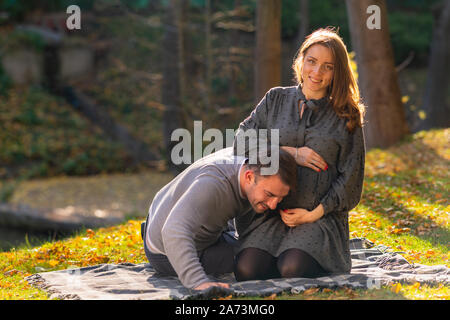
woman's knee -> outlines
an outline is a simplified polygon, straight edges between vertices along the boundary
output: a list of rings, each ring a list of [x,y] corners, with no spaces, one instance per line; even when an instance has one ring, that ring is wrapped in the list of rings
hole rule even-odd
[[[234,273],[237,281],[243,281],[252,280],[256,279],[257,275],[257,267],[253,262],[248,255],[248,249],[244,249],[243,251],[239,253],[236,257],[234,268]]]
[[[236,258],[234,271],[235,275],[237,281],[260,280],[269,278],[273,277],[273,270],[275,266],[275,258],[271,255],[265,251],[260,249],[254,248],[246,248],[238,254]]]
[[[286,278],[306,277],[307,278],[316,277],[323,273],[323,270],[319,263],[311,256],[307,253],[299,249],[288,249],[281,254],[278,259],[277,263],[277,267],[281,277]]]
[[[304,273],[305,273],[299,265],[290,263],[291,264],[281,263],[283,264],[278,264],[278,269],[280,274],[282,278],[291,278],[304,277]]]
[[[242,262],[236,261],[234,268],[234,272],[236,280],[238,281],[242,281],[255,280],[256,278],[256,272],[247,265],[243,264]]]

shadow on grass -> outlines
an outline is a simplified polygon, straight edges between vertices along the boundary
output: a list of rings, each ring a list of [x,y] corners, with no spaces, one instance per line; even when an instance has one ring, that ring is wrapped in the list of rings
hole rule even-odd
[[[436,152],[436,150],[425,143],[419,138],[414,139],[410,135],[407,139],[411,142],[405,142],[397,147],[387,150],[390,152],[401,160],[401,161],[410,165],[410,168],[417,169],[421,169],[426,171],[430,169],[430,167],[437,165],[443,165],[447,168],[450,164],[450,161],[442,156]],[[442,141],[442,148],[446,148],[448,144],[448,141]],[[408,153],[404,151],[410,151],[406,149],[415,149]]]
[[[361,204],[378,213],[385,213],[385,217],[392,221],[398,228],[408,227],[413,231],[413,235],[423,240],[428,241],[434,245],[439,244],[449,249],[450,237],[450,233],[448,229],[437,224],[433,218],[417,211],[409,209],[404,203],[405,195],[401,195],[397,193],[402,191],[413,197],[416,202],[426,203],[427,207],[423,211],[435,209],[431,205],[430,200],[424,196],[423,191],[418,194],[414,184],[405,183],[407,179],[389,176],[381,175],[366,180],[370,183],[371,181],[376,182],[377,188],[375,191],[371,187],[367,187],[363,198]],[[445,189],[444,183],[440,187],[433,186],[433,195],[440,193],[444,195],[449,192]],[[387,189],[391,187],[391,190],[380,190],[384,194],[381,198],[379,189]],[[446,205],[445,203],[440,203],[443,212]]]
[[[0,226],[0,252],[4,252],[11,251],[14,247],[16,250],[25,249],[31,249],[35,247],[39,247],[47,243],[63,240],[79,235],[83,230],[82,229],[71,232],[64,232],[55,230],[41,231],[37,232],[37,231]]]
[[[445,207],[450,204],[450,199],[448,187],[449,179],[448,170],[440,169],[450,167],[450,161],[439,154],[435,149],[424,142],[421,136],[414,137],[411,135],[399,145],[387,150],[386,151],[401,161],[397,165],[383,162],[379,164],[381,169],[379,173],[375,171],[373,175],[365,178],[364,196],[360,203],[377,213],[384,212],[386,217],[399,228],[407,227],[411,229],[411,234],[434,245],[440,245],[448,249],[450,240],[450,233],[447,228],[437,225],[433,217],[434,213],[426,211],[438,209],[438,215],[445,214]],[[423,204],[423,210],[416,210],[409,208],[407,203],[414,199],[414,204],[418,203]],[[436,140],[439,147],[446,148],[445,134],[442,141]],[[391,170],[394,172],[385,172],[384,164],[386,164],[387,170]]]

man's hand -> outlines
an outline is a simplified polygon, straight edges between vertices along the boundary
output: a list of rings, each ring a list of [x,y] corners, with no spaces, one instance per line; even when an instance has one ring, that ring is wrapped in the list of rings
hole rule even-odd
[[[281,218],[286,225],[290,227],[295,227],[301,224],[314,222],[321,218],[324,214],[324,210],[322,204],[317,207],[311,211],[301,208],[287,209],[279,211]]]
[[[194,290],[204,290],[210,287],[216,286],[218,287],[229,288],[229,284],[220,282],[205,282],[194,288]]]

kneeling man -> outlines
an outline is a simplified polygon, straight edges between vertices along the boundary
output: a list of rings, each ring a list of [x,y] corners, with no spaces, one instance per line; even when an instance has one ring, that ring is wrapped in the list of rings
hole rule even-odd
[[[270,165],[263,165],[259,159],[252,165],[246,158],[233,155],[233,148],[225,148],[193,163],[158,192],[151,203],[148,216],[143,231],[145,253],[150,263],[157,272],[166,275],[177,276],[185,287],[200,290],[213,286],[229,287],[226,283],[214,282],[207,276],[233,272],[234,256],[233,247],[224,236],[228,221],[236,217],[249,213],[251,209],[260,214],[270,209],[274,210],[279,202],[296,186],[297,165],[293,157],[279,148],[278,171],[271,175],[262,175],[261,171]]]

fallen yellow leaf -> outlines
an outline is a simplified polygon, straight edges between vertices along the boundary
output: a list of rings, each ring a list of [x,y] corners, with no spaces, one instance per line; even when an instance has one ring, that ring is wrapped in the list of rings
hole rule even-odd
[[[397,295],[401,289],[401,287],[402,287],[400,283],[396,283],[398,284],[394,284],[392,288],[392,292],[396,293]]]
[[[420,287],[420,283],[419,282],[415,282],[417,283],[413,283],[415,284],[411,287],[414,289],[418,289]]]
[[[319,288],[311,288],[306,290],[302,293],[305,295],[311,295],[319,291]]]
[[[95,234],[95,233],[92,229],[88,229],[87,228],[86,233],[89,238],[92,238]]]
[[[47,263],[52,267],[54,267],[59,264],[59,261],[55,260],[51,260]]]

